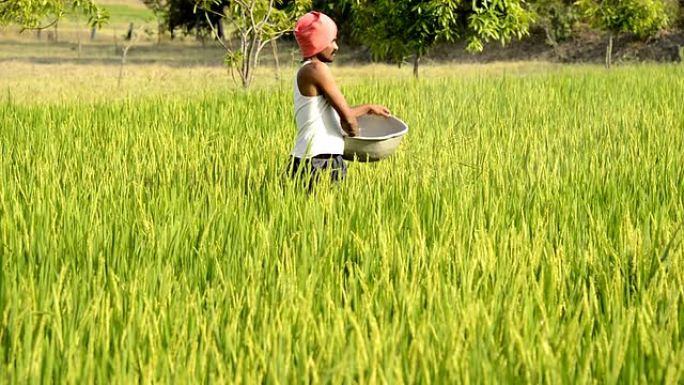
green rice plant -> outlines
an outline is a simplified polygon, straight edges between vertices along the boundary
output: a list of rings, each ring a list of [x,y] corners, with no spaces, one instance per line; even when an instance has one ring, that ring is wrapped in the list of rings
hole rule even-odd
[[[6,97],[0,109],[0,383],[327,383],[676,384],[684,381],[684,167],[684,68],[675,65],[622,67],[608,73],[594,67],[567,67],[538,74],[512,75],[450,76],[416,81],[367,78],[343,89],[351,103],[383,102],[408,123],[411,130],[395,156],[374,164],[351,164],[347,181],[338,186],[320,188],[314,195],[302,193],[283,175],[295,132],[290,89],[265,88],[247,93],[207,93],[197,98],[151,96],[86,105],[73,101],[23,104]]]

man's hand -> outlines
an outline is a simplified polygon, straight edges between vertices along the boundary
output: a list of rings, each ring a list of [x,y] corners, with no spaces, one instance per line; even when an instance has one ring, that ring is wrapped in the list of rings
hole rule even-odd
[[[382,116],[387,118],[387,117],[391,116],[391,112],[385,107],[381,105],[366,104],[358,106],[351,108],[352,112],[355,117],[359,117],[367,114],[374,115]]]
[[[387,118],[391,115],[390,111],[385,107],[381,105],[369,105],[368,108],[368,114],[375,115],[379,115]]]
[[[346,132],[349,137],[353,137],[358,136],[359,132],[358,124],[355,118],[353,121],[347,121],[343,119],[340,121],[342,129]]]

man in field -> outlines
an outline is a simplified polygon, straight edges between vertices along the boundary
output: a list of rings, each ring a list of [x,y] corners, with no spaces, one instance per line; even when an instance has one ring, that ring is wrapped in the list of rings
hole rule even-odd
[[[338,48],[336,43],[337,27],[333,20],[324,14],[317,12],[310,12],[300,18],[296,23],[294,34],[303,57],[303,62],[297,74],[294,84],[294,105],[296,121],[298,130],[292,155],[291,164],[289,170],[292,177],[303,176],[307,178],[310,190],[322,173],[329,174],[332,182],[339,182],[345,177],[347,168],[342,156],[344,149],[344,133],[352,137],[358,134],[357,117],[367,114],[375,114],[388,117],[390,113],[388,109],[379,105],[365,105],[350,107],[335,82],[327,63],[333,62]]]

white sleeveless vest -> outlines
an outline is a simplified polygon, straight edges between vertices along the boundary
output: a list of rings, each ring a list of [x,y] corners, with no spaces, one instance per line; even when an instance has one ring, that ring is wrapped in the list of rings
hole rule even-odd
[[[299,158],[307,158],[321,154],[342,154],[344,150],[344,143],[343,132],[341,128],[339,115],[325,97],[321,95],[311,97],[302,95],[298,88],[297,76],[295,76],[294,85],[294,104],[295,116],[298,130],[292,155]],[[311,62],[307,61],[301,67]]]

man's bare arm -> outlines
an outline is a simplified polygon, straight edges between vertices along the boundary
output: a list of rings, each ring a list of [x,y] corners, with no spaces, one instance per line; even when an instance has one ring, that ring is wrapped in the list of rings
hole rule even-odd
[[[340,117],[340,122],[343,130],[350,136],[356,136],[358,133],[358,124],[356,118],[358,116],[354,110],[350,108],[343,95],[337,86],[330,70],[325,64],[321,63],[313,65],[312,78],[316,86],[331,104]]]

